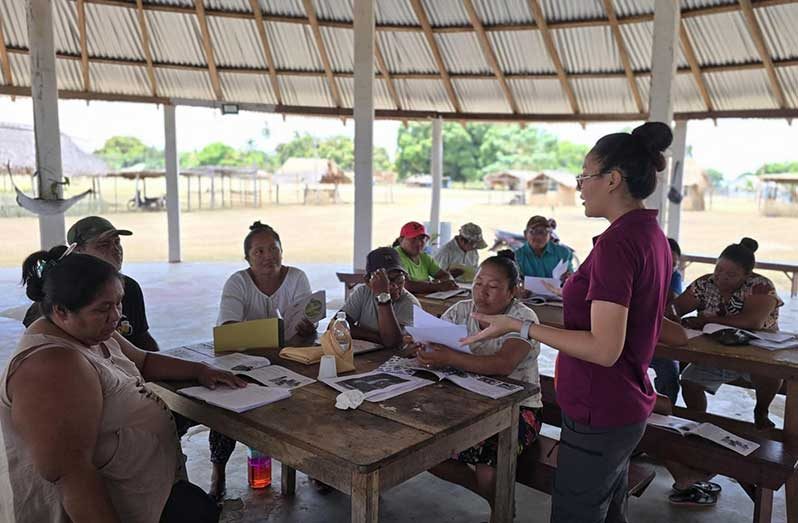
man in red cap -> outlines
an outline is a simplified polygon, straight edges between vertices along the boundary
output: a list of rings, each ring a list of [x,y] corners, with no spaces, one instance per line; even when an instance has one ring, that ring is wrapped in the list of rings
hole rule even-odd
[[[416,222],[408,222],[401,229],[400,233],[399,244],[396,248],[399,254],[400,260],[407,273],[409,278],[405,285],[408,291],[414,294],[425,294],[440,291],[457,289],[457,285],[450,274],[439,267],[432,257],[422,251],[430,238],[423,224]]]

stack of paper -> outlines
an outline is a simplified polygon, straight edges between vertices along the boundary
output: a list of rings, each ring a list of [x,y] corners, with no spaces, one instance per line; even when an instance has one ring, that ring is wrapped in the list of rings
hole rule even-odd
[[[419,307],[414,305],[413,310],[414,325],[406,327],[407,333],[411,335],[416,342],[421,343],[435,343],[440,344],[461,352],[472,353],[467,345],[461,345],[460,340],[468,335],[467,329],[465,325],[456,325],[436,317],[428,313]]]
[[[233,388],[225,386],[220,386],[213,390],[202,386],[197,386],[179,389],[178,393],[204,401],[209,404],[239,413],[243,412],[287,398],[291,396],[290,390],[286,388],[266,387],[251,384],[243,388]]]
[[[527,276],[524,279],[524,288],[536,295],[554,298],[561,298],[561,294],[550,289],[561,290],[562,280],[562,276],[568,271],[568,266],[566,260],[561,260],[552,271],[552,278],[546,278]]]

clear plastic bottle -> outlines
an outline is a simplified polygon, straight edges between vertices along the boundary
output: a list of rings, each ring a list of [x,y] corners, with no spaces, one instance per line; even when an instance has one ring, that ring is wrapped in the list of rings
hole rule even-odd
[[[250,448],[247,461],[248,467],[248,480],[250,488],[257,489],[269,487],[271,484],[271,457],[262,453],[256,449]]]
[[[346,313],[340,310],[336,315],[332,328],[332,336],[343,352],[350,348],[351,338],[350,327],[346,319]]]

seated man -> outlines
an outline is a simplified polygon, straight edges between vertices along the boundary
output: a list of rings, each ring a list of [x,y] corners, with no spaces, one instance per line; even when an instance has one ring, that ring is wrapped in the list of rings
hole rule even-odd
[[[467,223],[460,228],[458,235],[444,245],[433,257],[434,261],[442,268],[448,271],[458,282],[472,282],[479,264],[479,257],[477,250],[486,248],[487,245],[483,237],[481,228],[473,223]]]
[[[573,273],[573,251],[566,246],[553,242],[551,238],[553,229],[549,220],[542,216],[536,215],[529,219],[524,232],[525,237],[527,241],[522,247],[515,251],[515,257],[523,277],[528,276],[546,278],[551,278],[553,269],[562,261],[566,261],[568,269],[566,275]]]
[[[67,235],[67,243],[76,243],[75,252],[88,254],[106,261],[120,271],[123,263],[123,252],[120,236],[132,236],[132,231],[116,229],[107,219],[96,216],[90,216],[79,220],[69,228]],[[143,294],[140,285],[132,278],[124,274],[124,296],[122,302],[122,315],[116,330],[126,339],[138,348],[149,351],[159,351],[158,344],[150,334],[146,314]],[[38,303],[34,303],[26,313],[23,323],[26,328],[42,315]]]
[[[438,266],[431,256],[423,252],[430,237],[423,224],[416,222],[408,222],[402,227],[398,241],[400,245],[396,247],[401,263],[408,275],[408,280],[405,285],[408,291],[415,294],[423,294],[447,290],[452,290],[458,287],[449,273]]]
[[[404,327],[413,323],[413,305],[419,305],[418,300],[404,288],[406,279],[406,272],[400,261],[398,251],[389,247],[381,247],[370,252],[367,257],[365,283],[356,287],[352,292],[341,310],[346,313],[353,338],[371,341],[387,347],[398,347],[402,342]]]

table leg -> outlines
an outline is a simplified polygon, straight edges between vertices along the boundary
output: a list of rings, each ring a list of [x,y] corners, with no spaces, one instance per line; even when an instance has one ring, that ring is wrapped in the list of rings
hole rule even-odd
[[[379,510],[379,495],[380,491],[379,478],[379,470],[364,475],[357,472],[353,472],[351,483],[351,523],[377,523]]]
[[[798,450],[798,381],[791,380],[786,382],[786,394],[784,428],[784,440],[791,448],[793,452]],[[785,489],[785,495],[787,518],[788,523],[798,523],[798,472],[794,472],[792,476],[787,481]]]
[[[296,484],[296,469],[281,463],[281,492],[283,496],[292,496],[295,494]]]
[[[513,519],[514,498],[516,474],[518,429],[519,417],[519,407],[517,403],[511,410],[511,419],[509,427],[498,433],[498,445],[496,479],[496,487],[493,510],[493,517],[491,521],[498,523],[511,523]]]

